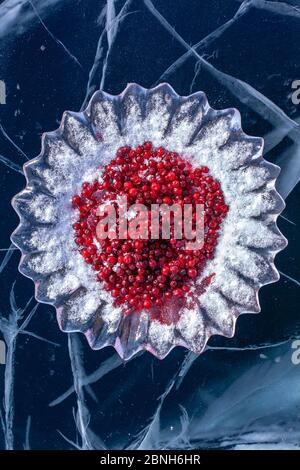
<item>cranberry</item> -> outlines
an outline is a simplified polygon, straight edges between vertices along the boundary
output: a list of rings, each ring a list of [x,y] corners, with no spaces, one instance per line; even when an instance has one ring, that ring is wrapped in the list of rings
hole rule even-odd
[[[151,310],[151,317],[168,324],[172,320],[168,310],[163,307],[169,302],[178,307],[185,302],[185,296],[192,295],[191,286],[195,285],[195,280],[204,270],[206,261],[213,258],[222,222],[230,208],[225,203],[220,183],[210,175],[208,167],[204,166],[194,169],[189,162],[176,152],[170,152],[163,147],[155,148],[151,142],[146,142],[135,148],[127,146],[119,148],[116,155],[104,169],[101,182],[97,180],[91,183],[83,182],[80,194],[73,195],[71,202],[79,216],[73,225],[75,243],[86,263],[92,266],[97,278],[112,295],[115,305],[122,306],[124,316],[144,310]],[[131,204],[140,203],[150,208],[151,204],[181,205],[190,204],[193,221],[196,216],[196,204],[204,204],[204,220],[205,226],[203,247],[199,250],[185,250],[185,239],[156,240],[130,239],[112,237],[104,240],[96,240],[96,227],[101,218],[97,214],[97,207],[108,201],[114,201],[121,195],[127,196]],[[142,223],[147,225],[150,221],[147,215]]]
[[[197,270],[194,268],[190,268],[192,269],[188,269],[188,276],[193,279],[197,277]]]

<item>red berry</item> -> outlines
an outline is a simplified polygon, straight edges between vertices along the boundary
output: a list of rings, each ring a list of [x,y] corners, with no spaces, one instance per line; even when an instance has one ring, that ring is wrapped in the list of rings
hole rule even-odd
[[[161,147],[157,149],[156,154],[161,157],[165,154],[165,149],[162,147]]]
[[[181,297],[183,295],[183,291],[179,288],[175,288],[177,289],[174,289],[173,294],[177,297]]]
[[[137,189],[135,188],[130,188],[129,193],[129,194],[131,197],[135,197],[138,193]]]
[[[167,175],[167,179],[170,181],[174,181],[176,178],[176,174],[173,172],[169,172]]]
[[[131,254],[126,254],[124,257],[124,263],[129,264],[131,263],[133,259]]]
[[[112,292],[112,296],[114,297],[118,297],[120,294],[120,290],[118,289],[113,289]]]
[[[107,261],[109,265],[113,266],[114,265],[117,263],[117,258],[115,256],[111,256],[109,257],[108,257]]]
[[[163,196],[163,203],[166,204],[170,205],[172,204],[172,200],[169,196],[165,196],[164,198]]]
[[[197,270],[195,268],[191,268],[189,269],[188,270],[188,276],[193,279],[197,277]]]
[[[76,195],[72,197],[72,204],[74,207],[78,207],[80,206],[82,201],[81,202],[81,197],[77,195]]]
[[[151,308],[152,304],[153,303],[149,300],[144,300],[143,305],[144,308],[147,309]]]
[[[162,274],[166,276],[170,273],[170,268],[167,266],[163,266],[162,270]]]
[[[124,184],[124,189],[126,190],[130,190],[133,186],[133,185],[130,181],[126,181]]]

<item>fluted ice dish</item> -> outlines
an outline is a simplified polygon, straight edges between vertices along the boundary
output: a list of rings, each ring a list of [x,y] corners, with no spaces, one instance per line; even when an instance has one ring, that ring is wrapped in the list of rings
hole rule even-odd
[[[260,311],[258,292],[261,286],[278,280],[279,276],[274,264],[274,256],[286,246],[286,241],[276,226],[276,219],[285,206],[274,186],[279,172],[278,167],[265,161],[262,156],[263,142],[261,138],[248,136],[242,131],[239,112],[235,109],[215,110],[210,107],[204,93],[200,92],[182,98],[166,83],[149,90],[130,83],[121,95],[113,96],[101,91],[95,93],[85,111],[79,113],[65,112],[59,129],[43,135],[40,155],[24,165],[27,187],[13,198],[13,205],[20,218],[20,223],[12,236],[12,241],[22,252],[19,271],[34,281],[36,300],[56,306],[59,327],[66,332],[80,331],[85,334],[91,347],[96,350],[111,344],[123,359],[127,359],[144,348],[160,358],[164,358],[174,346],[181,345],[199,354],[203,351],[210,336],[217,334],[229,337],[234,335],[236,319],[242,313],[255,313]],[[195,280],[187,301],[183,302],[173,321],[164,322],[152,316],[147,308],[124,316],[123,305],[116,305],[114,297],[97,278],[95,271],[84,259],[75,241],[73,226],[79,216],[71,203],[72,197],[80,192],[84,182],[100,181],[103,169],[114,157],[121,146],[134,148],[146,141],[179,154],[195,168],[206,166],[214,180],[220,183],[229,210],[220,227],[217,243],[213,254]],[[197,289],[206,279],[210,280],[203,289]]]

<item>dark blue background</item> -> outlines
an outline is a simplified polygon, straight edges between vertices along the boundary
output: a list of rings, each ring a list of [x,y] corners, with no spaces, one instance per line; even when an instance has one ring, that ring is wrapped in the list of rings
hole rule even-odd
[[[238,320],[236,336],[230,340],[215,337],[209,344],[212,349],[197,357],[180,348],[174,350],[161,362],[145,352],[124,365],[111,348],[91,352],[83,337],[76,334],[69,344],[67,335],[60,332],[56,323],[54,308],[41,304],[26,329],[56,344],[50,344],[26,334],[18,334],[14,361],[14,382],[5,383],[13,392],[9,408],[13,411],[13,448],[54,449],[85,448],[194,448],[247,446],[287,448],[299,445],[300,397],[295,395],[299,388],[300,366],[292,363],[292,341],[300,335],[299,306],[299,185],[288,197],[283,215],[294,223],[279,218],[279,227],[290,242],[288,248],[277,257],[277,268],[292,279],[282,276],[278,283],[264,287],[260,293],[262,315],[246,315]],[[0,132],[0,154],[21,167],[26,160],[23,154],[14,147],[5,134],[31,159],[39,153],[41,132],[57,129],[63,110],[78,110],[104,79],[104,90],[117,95],[131,81],[150,87],[157,83],[164,71],[186,51],[173,34],[164,27],[145,6],[143,0],[133,0],[125,18],[117,24],[118,30],[110,47],[105,30],[106,15],[105,0],[61,0],[7,0],[0,5],[0,79],[6,83],[7,93],[6,104],[0,104],[0,117],[4,132]],[[291,100],[291,83],[300,77],[300,10],[278,7],[282,2],[264,2],[277,5],[274,11],[253,7],[207,47],[196,50],[215,68],[249,84],[278,106],[293,120],[300,116],[300,109]],[[204,90],[214,108],[237,107],[241,112],[244,131],[250,134],[264,136],[278,127],[247,105],[247,93],[242,101],[237,97],[191,57],[165,79],[181,94]],[[233,17],[242,2],[233,0],[153,0],[154,6],[188,44],[193,45]],[[25,186],[23,175],[0,162],[0,249],[9,248],[11,235],[19,220],[11,207],[11,198]],[[34,293],[33,283],[18,273],[19,252],[15,250],[0,275],[0,315],[8,319],[11,311],[10,296],[13,284],[17,305],[22,307]],[[292,145],[292,140],[287,135],[265,157],[275,163]],[[87,387],[80,387],[81,379],[101,368],[106,373]],[[102,34],[102,53],[99,57],[87,92],[88,75],[94,64],[98,41]],[[48,405],[76,383],[80,386],[56,406]],[[4,393],[5,366],[0,365],[0,398]],[[7,448],[7,441],[0,425],[0,448]],[[78,359],[80,367],[72,372],[72,351]],[[114,2],[117,15],[124,4],[124,0]],[[86,426],[82,428],[73,418],[82,416]],[[107,56],[107,69],[103,80],[103,63]],[[294,159],[294,171],[299,174],[299,163]],[[0,251],[0,265],[8,253]],[[284,159],[283,172],[290,163]],[[35,303],[34,298],[25,316]]]

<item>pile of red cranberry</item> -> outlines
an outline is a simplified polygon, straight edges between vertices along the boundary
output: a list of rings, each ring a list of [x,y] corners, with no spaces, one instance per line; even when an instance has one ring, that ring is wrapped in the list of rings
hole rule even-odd
[[[129,147],[121,147],[112,161],[104,167],[101,182],[96,180],[92,183],[83,183],[81,193],[72,198],[73,207],[78,210],[78,220],[73,226],[75,233],[75,240],[86,263],[90,264],[97,274],[97,279],[101,281],[114,298],[114,304],[124,306],[124,315],[147,309],[159,309],[170,299],[183,298],[203,269],[207,260],[212,258],[217,241],[220,226],[228,211],[219,182],[209,175],[209,169],[204,166],[195,169],[178,153],[169,151],[161,147],[155,149],[150,141],[133,149]],[[199,204],[203,204],[205,212],[204,220],[205,234],[203,247],[199,250],[185,250],[182,240],[121,239],[117,238],[113,239],[96,240],[96,227],[101,218],[97,214],[97,208],[108,200],[114,200],[121,195],[126,196],[130,205],[138,203],[150,208],[151,204],[192,204],[193,209]]]

